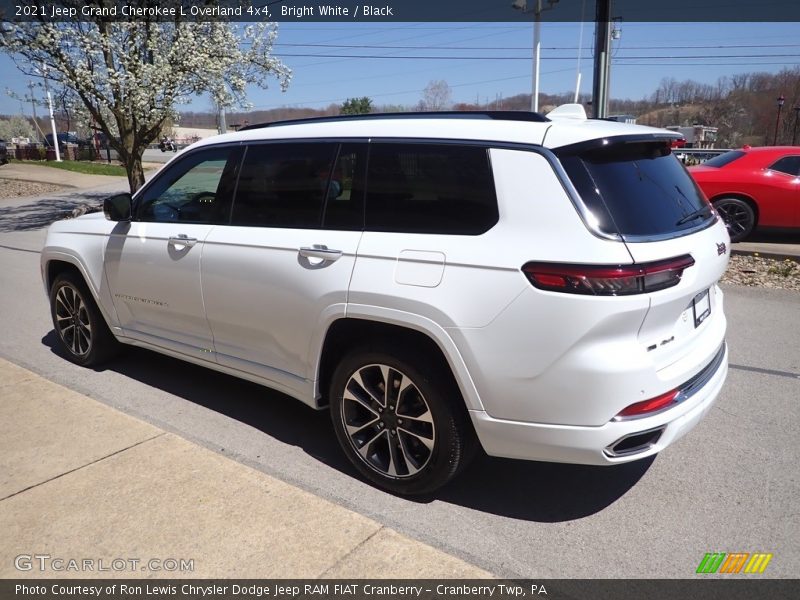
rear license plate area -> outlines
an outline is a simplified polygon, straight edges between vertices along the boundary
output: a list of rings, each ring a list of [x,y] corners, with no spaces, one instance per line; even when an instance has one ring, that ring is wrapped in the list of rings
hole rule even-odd
[[[709,294],[709,290],[706,289],[694,297],[692,304],[694,319],[694,324],[695,328],[699,327],[702,323],[711,313],[711,307]]]

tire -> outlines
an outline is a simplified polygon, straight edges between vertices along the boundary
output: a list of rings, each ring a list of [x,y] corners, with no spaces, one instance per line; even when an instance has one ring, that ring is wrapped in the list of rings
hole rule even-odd
[[[414,355],[411,351],[381,346],[371,346],[357,349],[344,356],[333,373],[329,394],[331,414],[337,438],[348,459],[364,477],[383,489],[402,495],[419,495],[431,492],[443,486],[468,464],[477,450],[477,442],[459,392],[448,378],[436,372],[440,361]],[[386,389],[398,389],[396,393],[385,394]]]
[[[90,367],[100,365],[118,353],[120,345],[109,329],[84,281],[77,273],[66,272],[57,276],[50,290],[51,315],[59,343],[59,347],[69,360],[81,366]]]
[[[731,242],[739,242],[746,238],[752,231],[756,224],[756,219],[755,212],[751,204],[743,199],[732,197],[718,199],[713,202],[714,207],[723,219],[728,230]]]

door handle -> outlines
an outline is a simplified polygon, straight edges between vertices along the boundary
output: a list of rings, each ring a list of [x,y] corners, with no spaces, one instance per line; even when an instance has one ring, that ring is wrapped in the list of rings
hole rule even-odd
[[[197,238],[191,238],[184,234],[179,234],[176,236],[169,236],[168,241],[169,245],[174,246],[182,246],[189,247],[193,246],[198,242]]]
[[[341,250],[329,249],[323,245],[315,245],[312,247],[300,247],[299,252],[300,256],[307,258],[315,258],[333,262],[332,261],[338,260],[343,254]]]

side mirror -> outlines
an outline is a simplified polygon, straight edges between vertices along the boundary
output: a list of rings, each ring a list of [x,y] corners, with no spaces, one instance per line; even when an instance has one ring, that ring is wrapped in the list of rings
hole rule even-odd
[[[132,198],[129,193],[122,193],[105,199],[103,205],[103,209],[106,219],[113,221],[131,221],[131,212]]]

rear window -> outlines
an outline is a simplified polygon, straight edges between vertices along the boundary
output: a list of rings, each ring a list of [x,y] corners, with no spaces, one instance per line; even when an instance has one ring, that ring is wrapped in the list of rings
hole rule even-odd
[[[667,143],[649,142],[619,142],[614,144],[588,148],[584,145],[566,147],[557,153],[566,171],[587,207],[596,219],[599,229],[606,233],[628,236],[660,236],[691,229],[713,217],[704,196],[681,163],[672,153]]]
[[[740,158],[745,155],[745,152],[737,150],[733,150],[722,154],[701,163],[705,166],[720,168],[725,166]]]

